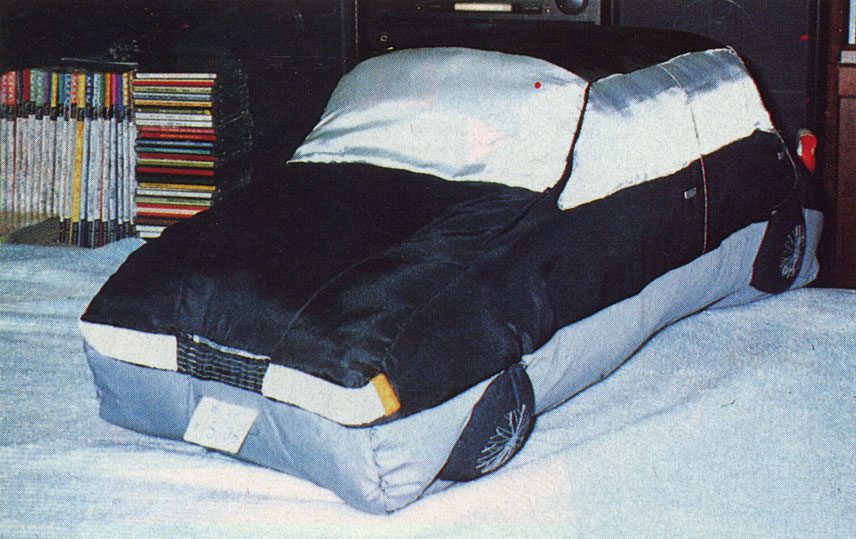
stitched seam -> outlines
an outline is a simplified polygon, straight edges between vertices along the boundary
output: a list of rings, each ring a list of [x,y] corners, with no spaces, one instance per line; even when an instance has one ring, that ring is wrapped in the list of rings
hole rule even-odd
[[[511,221],[495,233],[491,238],[484,242],[482,250],[472,256],[470,260],[465,264],[461,265],[462,271],[450,280],[411,312],[396,335],[391,341],[383,357],[382,362],[386,368],[388,359],[392,357],[392,351],[403,336],[409,329],[409,327],[417,316],[427,309],[428,305],[441,295],[451,287],[459,282],[472,270],[475,265],[475,261],[481,258],[487,248],[498,238],[504,235],[515,227],[529,212],[533,206],[545,198],[549,194],[545,192],[526,205]]]
[[[704,232],[703,239],[702,254],[707,253],[709,229],[709,196],[706,169],[704,158],[702,154],[698,126],[694,112],[690,103],[690,98],[689,94],[685,88],[670,70],[665,66],[661,64],[656,66],[666,73],[675,83],[684,95],[688,111],[692,120],[695,135],[697,151],[702,173],[703,190],[704,200]]]
[[[174,308],[171,322],[173,334],[178,338],[177,323],[180,314],[181,307],[185,300],[187,293],[187,283],[191,276],[190,269],[197,260],[201,257],[203,242],[195,242],[196,246],[191,257],[183,269],[176,301]],[[206,227],[210,230],[213,226],[213,219]]]
[[[385,369],[396,345],[417,315],[423,311],[433,300],[455,283],[474,266],[474,262],[483,254],[486,247],[490,245],[493,241],[515,227],[529,212],[533,206],[547,196],[556,193],[560,194],[571,174],[573,159],[573,152],[580,133],[592,83],[588,83],[583,90],[581,113],[576,124],[568,154],[566,158],[566,166],[559,181],[551,188],[547,190],[528,204],[504,226],[485,242],[483,249],[472,257],[467,264],[455,264],[463,270],[458,275],[450,280],[434,294],[417,306],[402,324],[398,332],[391,340],[385,351],[381,360],[381,366]],[[405,240],[400,241],[396,245],[377,251],[346,268],[326,282],[314,292],[293,316],[274,349],[279,347],[302,314],[315,299],[324,291],[340,279],[360,266],[395,247],[399,246],[417,236],[425,230],[436,226],[452,216],[447,215],[433,220],[418,229]],[[464,203],[462,207],[474,204],[483,197]]]
[[[317,289],[304,303],[297,311],[291,319],[284,330],[282,336],[271,350],[276,350],[283,342],[288,337],[287,332],[291,330],[297,321],[303,313],[322,292],[337,282],[342,278],[364,264],[375,259],[380,255],[386,253],[419,235],[419,234],[428,229],[451,218],[451,214],[435,218],[416,230],[411,235],[395,244],[378,250],[363,258],[355,262],[332,277]],[[487,195],[472,200],[460,203],[459,207],[466,207],[476,203]]]
[[[417,316],[426,309],[428,305],[453,285],[460,281],[474,266],[475,261],[483,254],[487,247],[499,237],[516,227],[519,222],[531,211],[532,207],[544,199],[550,197],[558,198],[567,183],[572,171],[573,153],[581,130],[589,95],[590,83],[585,86],[583,93],[582,110],[575,128],[567,158],[567,164],[560,179],[555,186],[547,190],[528,204],[512,219],[510,223],[500,229],[497,233],[484,243],[484,247],[478,254],[474,255],[459,274],[450,280],[440,289],[416,308],[402,325],[400,330],[391,341],[383,358],[382,362],[386,368],[389,359],[392,355],[392,351]]]
[[[581,133],[582,126],[584,122],[590,95],[590,91],[593,83],[589,82],[583,90],[581,106],[581,112],[577,122],[573,136],[571,141],[571,145],[566,160],[566,166],[560,179],[555,186],[551,189],[558,193],[557,200],[569,182],[573,167],[573,159],[575,148]]]
[[[382,468],[377,458],[378,447],[375,433],[376,427],[369,427],[368,431],[371,450],[372,463],[374,464],[378,487],[380,488],[381,494],[381,500],[384,510],[388,513],[392,512],[388,504],[388,496],[386,490],[386,485],[385,474],[382,473]]]

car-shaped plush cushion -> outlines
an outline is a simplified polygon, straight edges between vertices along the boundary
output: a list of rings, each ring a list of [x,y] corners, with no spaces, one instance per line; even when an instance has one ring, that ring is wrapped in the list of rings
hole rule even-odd
[[[672,58],[646,51],[647,67],[588,80],[540,59],[462,48],[399,50],[367,61],[345,76],[315,130],[277,177],[260,178],[211,209],[171,228],[133,253],[89,304],[80,324],[105,419],[147,434],[182,439],[314,481],[354,506],[370,512],[392,512],[430,492],[498,470],[523,446],[538,413],[558,405],[614,370],[653,333],[670,322],[712,304],[741,302],[804,284],[815,276],[814,254],[821,214],[803,207],[801,175],[771,123],[744,65],[730,48],[697,50]]]

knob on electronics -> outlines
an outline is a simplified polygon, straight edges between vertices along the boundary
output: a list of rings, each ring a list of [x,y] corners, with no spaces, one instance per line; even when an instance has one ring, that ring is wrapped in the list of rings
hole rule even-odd
[[[567,14],[578,14],[582,12],[586,7],[588,3],[588,0],[556,0],[556,4],[559,10]]]

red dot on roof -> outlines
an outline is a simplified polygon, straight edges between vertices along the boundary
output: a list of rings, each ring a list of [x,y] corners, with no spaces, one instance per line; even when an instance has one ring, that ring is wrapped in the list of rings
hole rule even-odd
[[[808,34],[802,34],[799,39],[804,42],[809,41],[810,37]]]
[[[534,88],[536,89],[540,89],[542,85],[541,84],[540,82],[536,81],[534,84]]]

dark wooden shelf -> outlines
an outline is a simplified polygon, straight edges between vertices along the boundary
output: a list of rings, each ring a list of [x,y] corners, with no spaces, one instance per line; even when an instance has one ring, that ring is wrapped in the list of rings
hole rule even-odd
[[[822,158],[823,166],[820,170],[826,204],[826,224],[823,243],[822,260],[824,267],[822,284],[835,287],[856,288],[856,64],[839,64],[842,50],[856,50],[856,45],[846,44],[848,12],[846,0],[830,0],[820,23],[824,26],[826,43],[826,90]]]

